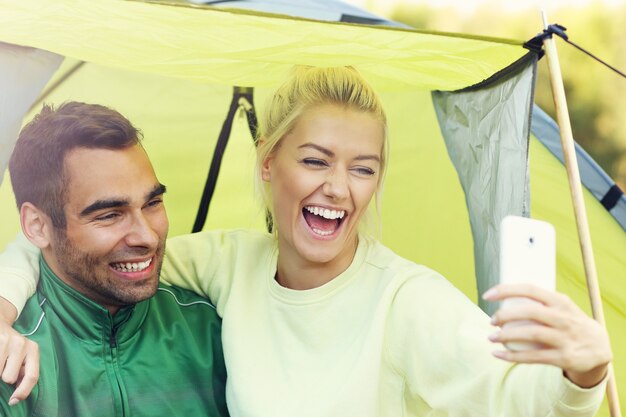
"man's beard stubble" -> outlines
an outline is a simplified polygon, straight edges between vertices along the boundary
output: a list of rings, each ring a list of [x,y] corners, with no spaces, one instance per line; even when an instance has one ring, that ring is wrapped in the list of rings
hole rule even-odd
[[[57,259],[57,263],[64,273],[72,282],[68,284],[81,293],[95,302],[104,306],[116,306],[121,307],[135,304],[152,296],[156,293],[161,270],[165,245],[165,238],[159,245],[153,259],[156,275],[150,278],[137,281],[124,281],[115,278],[109,264],[125,258],[145,256],[149,253],[149,249],[137,248],[130,248],[122,253],[110,253],[102,257],[98,257],[83,251],[71,242],[64,230],[55,229],[53,243],[54,254]],[[110,255],[117,259],[109,259]]]

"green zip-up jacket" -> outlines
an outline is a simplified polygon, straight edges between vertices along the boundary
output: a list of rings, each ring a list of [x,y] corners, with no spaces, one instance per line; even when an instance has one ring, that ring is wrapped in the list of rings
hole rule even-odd
[[[24,335],[38,343],[40,348],[40,379],[30,396],[11,408],[7,404],[14,387],[0,382],[0,415],[5,416],[59,417],[218,416],[227,416],[225,397],[226,374],[221,343],[221,322],[210,302],[180,288],[161,285],[154,296],[135,305],[123,308],[113,317],[106,309],[80,294],[60,280],[42,260],[40,281],[36,295],[29,300],[14,327]]]

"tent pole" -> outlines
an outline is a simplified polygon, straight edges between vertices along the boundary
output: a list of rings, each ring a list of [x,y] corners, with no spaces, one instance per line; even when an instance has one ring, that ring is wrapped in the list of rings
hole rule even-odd
[[[583,260],[586,277],[587,286],[591,303],[593,316],[602,326],[606,327],[592,246],[579,171],[577,162],[574,142],[556,46],[552,36],[546,36],[543,41],[549,69],[552,91],[560,133],[566,167]],[[621,417],[617,387],[615,381],[612,363],[610,363],[608,371],[607,394],[609,409],[611,417]],[[543,14],[544,29],[547,29],[547,21]]]

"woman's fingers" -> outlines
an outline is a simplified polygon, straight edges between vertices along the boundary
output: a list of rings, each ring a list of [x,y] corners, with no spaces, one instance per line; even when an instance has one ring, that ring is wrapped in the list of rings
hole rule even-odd
[[[524,343],[537,345],[539,349],[556,348],[560,348],[564,342],[562,335],[558,330],[542,325],[530,322],[519,325],[512,324],[504,327],[500,330],[489,337],[491,341],[505,344],[512,343]]]
[[[530,350],[518,351],[504,350],[494,351],[493,354],[496,357],[509,362],[522,363],[548,364],[553,365],[561,355],[558,349],[541,349],[539,350]]]
[[[498,326],[502,326],[509,323],[517,321],[528,320],[548,326],[561,328],[567,326],[568,320],[568,315],[561,310],[548,307],[542,304],[534,303],[519,303],[513,307],[501,308],[492,316],[491,324]]]
[[[501,301],[508,298],[521,297],[533,300],[548,306],[556,306],[571,307],[572,301],[566,295],[554,291],[546,290],[531,284],[501,284],[493,287],[483,294],[483,299],[490,301]]]
[[[28,346],[25,358],[20,370],[16,388],[9,401],[9,405],[14,405],[28,397],[35,386],[39,378],[40,358],[39,349],[36,343],[32,342],[32,344]]]
[[[13,405],[29,396],[39,377],[39,348],[37,344],[21,335],[6,323],[0,321],[0,377],[2,381],[8,384],[16,384],[16,389],[11,397],[9,401],[9,405]]]

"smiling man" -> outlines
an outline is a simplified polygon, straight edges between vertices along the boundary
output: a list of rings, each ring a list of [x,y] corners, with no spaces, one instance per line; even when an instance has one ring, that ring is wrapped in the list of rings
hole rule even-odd
[[[220,338],[221,323],[213,307],[205,300],[178,288],[158,285],[168,226],[163,200],[165,186],[160,183],[140,142],[140,133],[120,114],[103,106],[69,102],[55,109],[47,105],[20,133],[9,167],[24,236],[41,249],[39,288],[13,327],[39,344],[41,359],[39,382],[27,400],[17,402],[10,397],[14,387],[0,382],[1,415],[22,416],[38,415],[53,416],[227,416],[224,391],[226,375]]]

